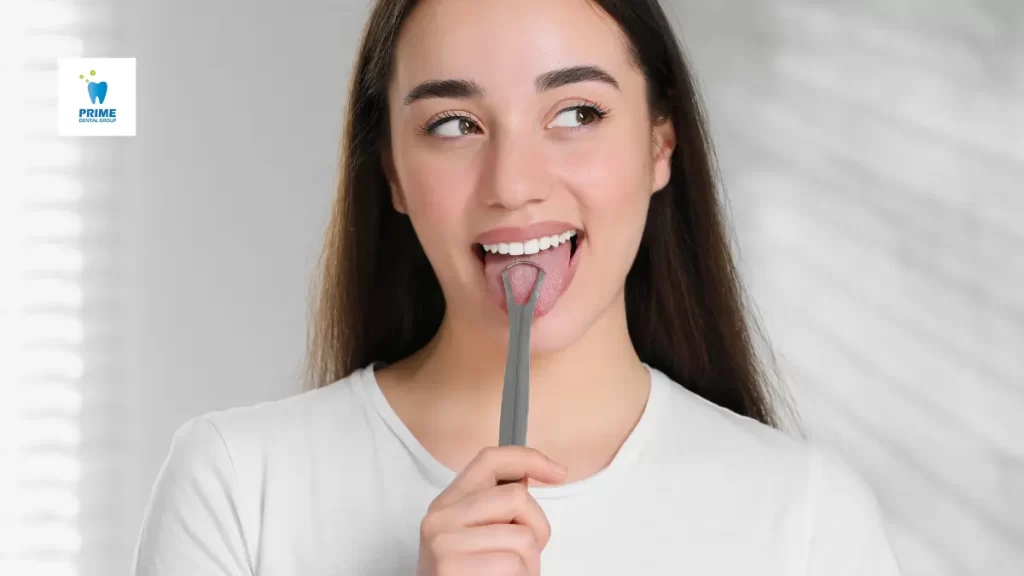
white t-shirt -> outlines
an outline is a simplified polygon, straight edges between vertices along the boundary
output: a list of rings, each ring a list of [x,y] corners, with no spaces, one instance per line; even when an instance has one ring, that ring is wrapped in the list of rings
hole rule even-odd
[[[334,384],[277,401],[205,415],[189,421],[177,433],[153,491],[136,554],[135,576],[414,576],[420,524],[428,505],[456,476],[431,456],[400,420],[379,389],[372,368],[365,368]],[[544,576],[700,575],[895,576],[899,573],[876,501],[867,486],[840,461],[766,426],[712,405],[651,368],[651,391],[644,414],[609,466],[587,479],[567,485],[529,488],[550,520],[551,538],[540,559]]]

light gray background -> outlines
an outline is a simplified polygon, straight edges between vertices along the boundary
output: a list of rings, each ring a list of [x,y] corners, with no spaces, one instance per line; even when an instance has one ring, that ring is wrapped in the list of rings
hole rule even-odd
[[[859,469],[880,495],[907,575],[1024,574],[1024,373],[1020,361],[1024,344],[1024,194],[1024,5],[1016,0],[821,2],[806,0],[673,0],[668,5],[703,85],[732,207],[744,270],[811,433]],[[149,491],[175,429],[192,415],[296,392],[305,346],[307,296],[336,180],[339,137],[348,72],[367,8],[364,0],[175,0],[108,0],[85,35],[87,56],[126,56],[138,58],[138,136],[132,139],[76,142],[84,157],[86,235],[95,258],[85,260],[86,332],[82,458],[81,575],[126,573]]]

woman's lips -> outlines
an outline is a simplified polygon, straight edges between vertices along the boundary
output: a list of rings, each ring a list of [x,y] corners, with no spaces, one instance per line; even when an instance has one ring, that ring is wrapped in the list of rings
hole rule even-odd
[[[480,235],[474,240],[474,244],[486,245],[515,242],[525,242],[531,239],[539,239],[546,236],[560,235],[568,231],[574,231],[579,228],[566,222],[552,221],[545,221],[519,227],[505,227],[492,229]]]

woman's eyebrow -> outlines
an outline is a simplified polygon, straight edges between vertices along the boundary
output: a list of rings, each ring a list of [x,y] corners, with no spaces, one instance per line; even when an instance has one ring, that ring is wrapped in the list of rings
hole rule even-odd
[[[419,100],[431,98],[464,99],[482,98],[485,92],[479,84],[468,80],[428,80],[415,87],[405,98],[405,105],[409,105]]]
[[[540,92],[553,89],[570,84],[586,82],[603,82],[619,90],[619,85],[612,75],[597,66],[577,66],[551,71],[538,76],[535,82],[536,90]]]
[[[419,100],[432,98],[465,99],[482,98],[485,94],[484,89],[476,82],[469,80],[428,80],[418,85],[409,92],[404,101],[405,105],[409,105]],[[550,71],[538,76],[535,81],[536,91],[541,92],[576,83],[589,82],[602,82],[619,90],[619,84],[613,76],[599,67],[586,65],[588,66],[577,66]]]

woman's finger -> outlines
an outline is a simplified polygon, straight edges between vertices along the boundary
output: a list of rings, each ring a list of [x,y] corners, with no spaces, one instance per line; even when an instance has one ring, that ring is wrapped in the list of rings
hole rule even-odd
[[[539,576],[539,570],[531,572],[518,555],[508,552],[488,552],[486,553],[476,554],[460,558],[457,562],[457,569],[453,573],[472,575],[503,576]]]
[[[550,537],[550,526],[541,507],[522,484],[514,483],[473,492],[446,508],[436,510],[431,519],[435,526],[442,527],[456,526],[462,528],[477,527],[489,525],[516,524],[528,528],[539,549],[543,549]]]
[[[513,554],[528,574],[539,574],[540,564],[540,549],[532,531],[528,527],[512,524],[494,524],[496,525],[479,526],[441,535],[433,541],[434,551],[438,558],[454,558],[473,557],[474,561],[486,559],[493,561],[502,555]],[[508,562],[498,560],[495,567],[508,566]],[[493,573],[488,571],[475,573]]]
[[[474,491],[495,486],[502,480],[511,480],[518,481],[524,478],[532,478],[548,484],[556,484],[563,481],[567,473],[567,469],[533,448],[514,446],[485,448],[474,458],[441,495],[434,500],[433,506],[444,507]]]

